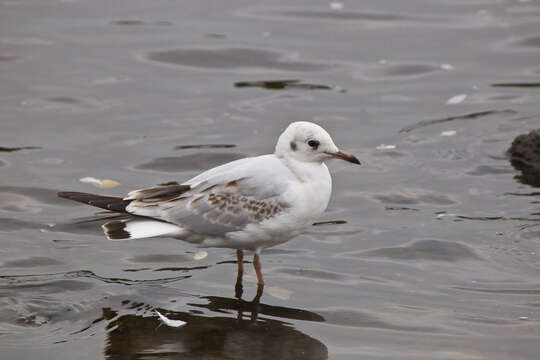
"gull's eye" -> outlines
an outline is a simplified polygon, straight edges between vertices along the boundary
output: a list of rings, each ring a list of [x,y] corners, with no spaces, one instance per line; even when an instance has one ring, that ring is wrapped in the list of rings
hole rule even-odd
[[[309,140],[308,143],[309,146],[315,150],[317,149],[320,144],[320,142],[316,140]]]

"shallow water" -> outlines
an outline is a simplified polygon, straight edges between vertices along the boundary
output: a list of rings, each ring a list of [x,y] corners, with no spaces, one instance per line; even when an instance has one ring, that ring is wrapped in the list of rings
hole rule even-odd
[[[258,6],[249,1],[218,2],[28,1],[0,1],[0,254],[0,344],[3,359],[83,359],[247,359],[537,359],[540,348],[540,217],[538,180],[512,164],[504,153],[516,136],[540,126],[540,52],[540,7],[537,1],[483,0],[343,2],[343,9],[333,9],[329,2],[278,2]],[[194,261],[195,247],[170,239],[123,242],[106,241],[97,222],[84,222],[95,210],[57,197],[58,189],[120,195],[134,188],[187,179],[206,168],[237,158],[271,152],[278,134],[292,120],[313,120],[327,128],[338,145],[358,156],[362,167],[336,162],[329,164],[334,176],[334,193],[327,212],[310,232],[262,254],[266,285],[260,301],[252,301],[258,291],[250,264],[246,264],[243,301],[235,298],[235,254],[228,249],[210,249],[206,258]],[[119,187],[100,189],[78,180],[88,176],[120,182]],[[176,329],[160,324],[153,310],[188,323]],[[445,103],[459,93],[467,96],[456,104]]]

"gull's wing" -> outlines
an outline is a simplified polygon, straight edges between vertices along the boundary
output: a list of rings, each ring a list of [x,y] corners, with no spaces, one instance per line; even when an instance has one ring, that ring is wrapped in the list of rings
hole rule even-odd
[[[250,223],[260,223],[281,213],[291,206],[282,196],[292,181],[296,181],[295,177],[281,161],[272,154],[258,157],[242,159],[209,170],[195,177],[183,184],[162,185],[152,188],[137,190],[129,193],[125,200],[132,200],[126,209],[130,214],[149,217],[181,226],[188,233],[194,233],[202,235],[219,236],[231,231],[241,230]]]
[[[145,202],[154,202],[170,200],[175,198],[181,195],[192,188],[188,185],[181,184],[175,183],[169,183],[167,184],[161,184],[153,187],[142,189],[136,190],[129,193],[127,197],[124,198],[124,200],[137,200]]]

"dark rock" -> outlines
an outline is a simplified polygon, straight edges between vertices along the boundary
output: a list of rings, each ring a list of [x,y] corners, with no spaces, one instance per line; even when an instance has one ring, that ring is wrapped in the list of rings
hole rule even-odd
[[[540,128],[532,131],[528,134],[523,134],[516,137],[508,150],[508,153],[511,157],[510,161],[513,167],[522,173],[516,177],[520,182],[536,187],[540,187]]]

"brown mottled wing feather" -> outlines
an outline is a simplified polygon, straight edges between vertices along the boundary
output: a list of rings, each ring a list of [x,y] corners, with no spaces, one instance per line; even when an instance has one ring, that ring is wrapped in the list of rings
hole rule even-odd
[[[116,212],[126,213],[126,206],[133,200],[124,200],[123,198],[117,197],[105,196],[87,193],[77,192],[59,192],[58,195],[60,197],[90,205],[104,209]]]
[[[254,197],[245,179],[240,179],[222,184],[216,184],[182,197],[175,201],[170,201],[160,204],[163,220],[173,223],[180,223],[199,233],[208,233],[212,228],[212,232],[218,234],[221,228],[223,232],[234,230],[240,230],[250,223],[259,223],[275,216],[291,206],[279,201],[277,194],[266,194],[263,199]],[[139,204],[133,203],[134,208]]]

